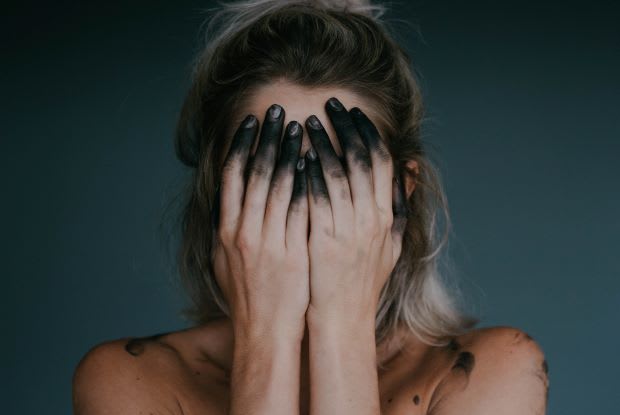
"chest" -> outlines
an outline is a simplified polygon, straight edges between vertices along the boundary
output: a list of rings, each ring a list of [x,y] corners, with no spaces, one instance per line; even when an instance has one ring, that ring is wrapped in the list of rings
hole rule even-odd
[[[429,400],[438,381],[438,366],[432,362],[410,362],[410,364],[401,364],[390,370],[383,372],[379,372],[379,393],[382,415],[397,415],[405,414],[412,415],[425,414],[428,409]],[[194,380],[191,388],[186,388],[180,400],[185,415],[193,414],[197,415],[206,413],[226,415],[229,411],[230,393],[230,386],[225,379],[210,377],[208,373],[200,379],[199,375]],[[299,395],[300,415],[309,415],[310,399],[310,388],[308,368],[301,367],[301,371]]]

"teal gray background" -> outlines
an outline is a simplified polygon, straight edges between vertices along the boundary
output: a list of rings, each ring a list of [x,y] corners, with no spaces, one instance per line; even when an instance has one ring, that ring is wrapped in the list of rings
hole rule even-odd
[[[484,325],[509,325],[525,329],[544,349],[550,369],[549,414],[615,413],[620,405],[618,374],[620,282],[619,237],[620,87],[620,12],[616,2],[395,1],[387,17],[413,23],[395,25],[419,70],[429,112],[424,133],[443,174],[455,231],[449,250],[455,273]],[[4,414],[70,413],[71,376],[78,361],[93,345],[109,339],[182,329],[189,324],[178,316],[184,297],[178,291],[160,220],[188,174],[174,158],[172,139],[174,124],[188,83],[189,63],[199,43],[200,10],[214,2],[135,2],[123,4],[73,2],[26,3],[3,6],[1,92],[2,240],[3,392]]]

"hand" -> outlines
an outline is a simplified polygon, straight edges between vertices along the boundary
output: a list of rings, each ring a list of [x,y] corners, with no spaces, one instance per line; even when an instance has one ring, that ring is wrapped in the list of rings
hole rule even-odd
[[[318,319],[346,317],[352,321],[362,318],[375,318],[380,292],[400,256],[406,220],[406,197],[401,179],[394,177],[394,167],[390,153],[371,120],[356,107],[348,112],[336,98],[328,100],[325,107],[343,151],[342,162],[336,153],[325,130],[316,116],[310,116],[306,122],[307,131],[317,158],[312,159],[312,151],[306,152],[306,165],[309,187],[310,233],[308,247],[310,258],[310,302],[308,312],[318,315]]]
[[[223,165],[217,242],[214,255],[214,268],[216,279],[225,296],[230,308],[233,325],[244,330],[252,329],[259,333],[263,330],[285,330],[303,336],[306,310],[309,302],[309,262],[307,250],[308,213],[306,182],[303,158],[298,163],[303,133],[302,125],[292,120],[287,126],[277,165],[274,172],[284,117],[284,110],[274,103],[267,112],[254,157],[248,162],[252,145],[258,129],[258,120],[251,114],[241,123],[232,140],[230,148]],[[244,178],[247,173],[247,186]]]

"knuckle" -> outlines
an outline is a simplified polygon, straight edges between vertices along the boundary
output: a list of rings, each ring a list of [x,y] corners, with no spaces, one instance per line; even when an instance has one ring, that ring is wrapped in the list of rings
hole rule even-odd
[[[365,234],[374,235],[378,233],[380,229],[379,220],[376,214],[365,214],[360,217],[358,224],[359,229]]]
[[[384,224],[384,228],[387,228],[389,231],[392,227],[394,222],[394,217],[392,213],[393,212],[386,212],[382,214],[383,219],[382,221]]]
[[[231,239],[231,232],[226,228],[222,226],[221,226],[217,229],[216,233],[216,237],[218,242],[225,246],[227,246],[229,243]]]
[[[234,239],[234,245],[239,251],[240,252],[249,252],[252,246],[252,242],[247,232],[242,229],[237,233],[237,234]]]

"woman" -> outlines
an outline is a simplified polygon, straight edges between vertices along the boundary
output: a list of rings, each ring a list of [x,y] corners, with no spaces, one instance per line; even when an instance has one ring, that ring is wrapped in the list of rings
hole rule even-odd
[[[422,113],[421,95],[406,53],[396,44],[379,18],[384,8],[365,2],[254,0],[226,5],[215,15],[207,32],[223,21],[196,62],[193,82],[179,120],[176,142],[178,159],[195,170],[183,216],[180,270],[194,304],[187,312],[197,324],[190,329],[138,339],[122,339],[97,345],[81,360],[74,377],[74,407],[77,414],[90,415],[107,413],[240,414],[544,414],[548,384],[546,363],[539,345],[523,331],[509,327],[473,328],[478,321],[465,315],[445,288],[437,270],[438,254],[446,239],[437,237],[437,208],[448,214],[438,174],[424,151],[420,137]]]

